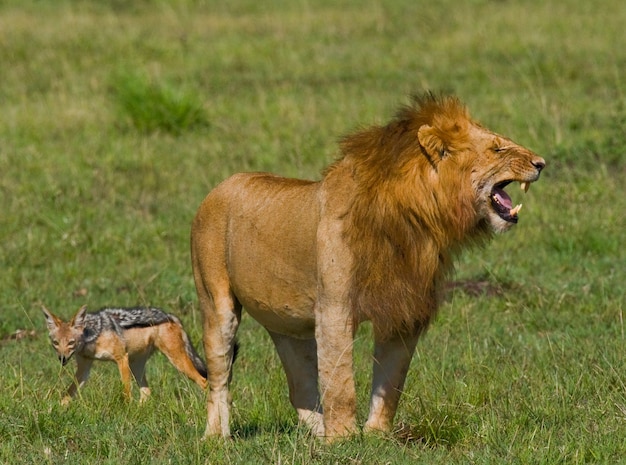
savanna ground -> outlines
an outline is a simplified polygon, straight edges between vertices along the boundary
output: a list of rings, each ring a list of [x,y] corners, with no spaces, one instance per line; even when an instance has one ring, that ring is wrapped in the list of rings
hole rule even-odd
[[[471,463],[618,463],[626,460],[626,345],[624,329],[626,170],[626,11],[621,0],[607,0],[600,6],[584,0],[546,1],[336,1],[50,0],[1,0],[0,5],[0,463],[294,463],[298,464]],[[411,93],[428,89],[456,93],[482,123],[545,156],[549,167],[525,197],[519,225],[484,248],[463,254],[445,305],[418,347],[397,418],[398,431],[385,437],[359,436],[328,447],[298,428],[279,362],[266,333],[247,317],[240,332],[242,349],[234,374],[233,441],[199,442],[205,423],[204,395],[159,355],[147,365],[154,396],[145,407],[123,403],[115,365],[97,364],[82,397],[66,409],[58,404],[74,368],[62,369],[48,344],[40,304],[69,317],[80,306],[156,304],[180,315],[197,347],[202,336],[187,250],[190,222],[200,201],[213,186],[235,171],[262,170],[315,179],[336,154],[336,139],[358,127],[386,121]],[[356,361],[360,420],[366,416],[371,342],[367,325],[357,335]],[[516,204],[523,195],[510,187]]]

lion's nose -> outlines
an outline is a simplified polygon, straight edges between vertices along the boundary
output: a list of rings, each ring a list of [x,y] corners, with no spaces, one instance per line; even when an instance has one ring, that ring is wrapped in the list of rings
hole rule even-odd
[[[546,164],[544,159],[542,158],[538,158],[540,159],[535,160],[532,162],[533,166],[535,166],[540,173],[544,168]]]

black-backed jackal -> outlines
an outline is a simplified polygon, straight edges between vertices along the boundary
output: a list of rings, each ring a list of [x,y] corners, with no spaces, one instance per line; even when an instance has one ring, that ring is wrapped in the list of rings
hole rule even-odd
[[[178,318],[159,309],[147,307],[123,308],[104,308],[94,313],[86,313],[86,306],[82,306],[69,322],[65,322],[43,307],[51,341],[60,361],[65,366],[74,354],[78,366],[74,379],[61,403],[67,404],[87,380],[94,360],[116,361],[120,373],[126,398],[130,398],[132,373],[140,388],[140,402],[145,401],[151,393],[145,375],[145,365],[148,359],[156,349],[160,350],[178,370],[205,389],[207,373],[205,364],[193,347]]]

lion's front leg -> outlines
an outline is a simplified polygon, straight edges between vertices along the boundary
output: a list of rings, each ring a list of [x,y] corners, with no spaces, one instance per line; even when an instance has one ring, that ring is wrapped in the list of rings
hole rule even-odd
[[[390,431],[392,427],[394,418],[407,374],[411,359],[413,355],[419,334],[411,336],[398,336],[386,341],[376,341],[375,345],[373,375],[370,408],[368,419],[365,426],[366,430]]]
[[[353,335],[351,319],[346,316],[343,309],[327,308],[317,314],[316,329],[316,334],[318,357],[318,367],[324,422],[324,435],[328,440],[353,434],[356,430],[356,397],[353,373]]]

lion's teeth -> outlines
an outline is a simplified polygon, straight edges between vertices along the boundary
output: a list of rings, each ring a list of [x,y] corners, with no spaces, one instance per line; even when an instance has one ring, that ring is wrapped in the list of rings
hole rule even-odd
[[[525,192],[527,192],[530,186],[530,183],[528,182],[521,182],[520,185],[521,189]]]
[[[520,204],[518,205],[509,211],[510,216],[516,216],[521,209],[522,208],[522,204]]]

